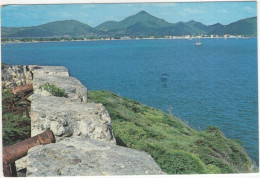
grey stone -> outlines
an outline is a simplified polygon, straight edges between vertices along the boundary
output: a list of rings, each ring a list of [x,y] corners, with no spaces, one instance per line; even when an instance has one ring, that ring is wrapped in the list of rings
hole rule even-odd
[[[56,140],[58,141],[64,138],[64,137],[80,135],[84,137],[88,137],[101,140],[115,143],[115,139],[113,135],[111,123],[111,119],[108,112],[102,104],[92,103],[82,103],[76,102],[72,99],[68,98],[51,96],[44,96],[36,94],[33,94],[32,97],[30,117],[31,117],[31,135],[34,136],[41,133],[49,128],[53,131]]]
[[[27,156],[23,157],[22,158],[15,161],[16,170],[19,171],[26,168],[27,166]]]
[[[15,65],[11,66],[7,65],[2,65],[1,70],[2,83],[2,87],[3,89],[11,87],[19,86],[20,85],[31,84],[33,79],[33,71],[35,66],[33,65],[25,66],[27,65]]]
[[[34,74],[33,86],[33,90],[35,94],[39,94],[47,96],[52,94],[46,91],[47,90],[42,90],[38,87],[41,85],[44,85],[45,83],[49,83],[58,87],[61,89],[64,89],[65,91],[68,95],[68,97],[76,101],[87,103],[87,88],[77,79],[73,77],[64,76],[54,75],[42,75],[36,74],[35,76]]]
[[[152,158],[150,155],[144,152],[119,146],[113,144],[92,139],[84,139],[78,136],[67,138],[57,143],[37,146],[28,150],[27,173],[27,177],[46,176],[91,176],[114,175],[157,175],[164,174],[160,168]]]
[[[67,68],[63,66],[36,66],[34,69],[34,75],[49,75],[64,76],[69,76],[69,73]]]

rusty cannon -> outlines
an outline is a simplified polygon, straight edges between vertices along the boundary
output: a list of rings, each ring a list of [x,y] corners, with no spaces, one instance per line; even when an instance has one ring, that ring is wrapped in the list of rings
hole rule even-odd
[[[3,168],[4,176],[9,177],[15,177],[17,176],[15,164],[15,161],[27,155],[28,150],[33,147],[39,145],[47,144],[55,142],[55,139],[53,134],[51,130],[49,129],[44,132],[35,136],[20,142],[3,148]]]

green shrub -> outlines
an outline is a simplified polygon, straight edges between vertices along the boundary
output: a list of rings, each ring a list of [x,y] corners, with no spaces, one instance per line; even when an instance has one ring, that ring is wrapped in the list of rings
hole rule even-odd
[[[162,169],[168,173],[173,174],[202,174],[207,172],[204,164],[196,155],[183,151],[169,151],[171,152],[166,152],[160,156],[157,162],[158,162]]]
[[[128,147],[135,147],[136,143],[137,142],[146,138],[147,136],[145,131],[140,127],[134,124],[134,123],[124,121],[119,124],[121,125],[113,125],[113,129],[121,139],[127,146]]]
[[[68,97],[68,96],[64,89],[60,89],[60,88],[54,85],[49,83],[45,83],[45,84],[39,86],[39,89],[48,91],[50,93],[54,96],[63,97]]]
[[[213,164],[208,164],[210,165],[206,165],[206,166],[208,172],[206,173],[211,174],[221,174],[221,172],[220,168]]]
[[[3,145],[5,146],[13,144],[19,142],[28,138],[30,138],[31,130],[31,123],[30,118],[23,117],[21,118],[17,115],[15,115],[11,113],[7,113],[2,116],[2,127],[3,141]]]
[[[13,144],[26,139],[29,138],[30,138],[31,127],[31,123],[30,118],[24,117],[26,116],[21,117],[10,112],[2,115],[2,130],[3,146],[5,146]],[[14,95],[10,93],[11,89],[9,88],[5,90],[2,90],[2,110],[8,109],[7,108],[7,107],[3,101],[4,100],[13,97]]]

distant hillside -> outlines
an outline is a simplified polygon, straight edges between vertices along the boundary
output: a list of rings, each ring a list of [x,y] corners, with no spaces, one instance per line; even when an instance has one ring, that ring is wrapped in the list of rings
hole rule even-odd
[[[75,20],[67,20],[63,21],[60,21],[52,22],[38,26],[29,27],[13,28],[7,28],[3,27],[2,30],[2,36],[5,37],[53,37],[58,36],[56,37],[65,36],[89,36],[97,33],[97,30],[93,28],[86,24],[79,22]]]
[[[162,19],[156,17],[144,11],[142,11],[134,15],[130,16],[119,22],[115,21],[107,21],[99,25],[94,28],[86,24],[73,20],[58,21],[45,24],[37,26],[29,27],[21,27],[17,28],[11,27],[2,27],[2,38],[9,37],[29,38],[38,37],[118,37],[127,36],[134,37],[159,36],[157,37],[166,36],[172,36],[195,35],[212,35],[221,35],[228,34],[232,35],[257,36],[257,22],[256,17],[249,18],[237,21],[228,25],[223,25],[219,23],[212,25],[205,25],[199,22],[193,21],[186,22],[170,23]]]
[[[111,21],[113,22],[108,23],[106,22],[96,27],[96,29],[106,31],[113,35],[114,34],[138,35],[146,35],[159,34],[160,32],[160,28],[167,27],[171,26],[172,24],[167,22],[164,20],[153,16],[144,11],[142,11],[138,13],[123,20],[119,22]]]
[[[224,25],[220,26],[217,27],[212,29],[209,33],[214,34],[222,35],[226,34],[235,35],[243,35],[248,36],[246,35],[253,36],[257,36],[257,19],[256,17],[252,17],[252,18],[243,19],[225,26]]]

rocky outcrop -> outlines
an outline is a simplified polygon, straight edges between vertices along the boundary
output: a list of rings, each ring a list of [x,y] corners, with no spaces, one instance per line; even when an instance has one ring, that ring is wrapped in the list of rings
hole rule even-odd
[[[57,143],[38,146],[31,149],[28,154],[28,159],[27,176],[76,176],[90,176],[113,175],[156,175],[163,174],[160,168],[151,157],[151,156],[144,152],[131,149],[92,139],[85,139],[81,137],[73,137],[73,139],[69,138],[66,138]]]
[[[32,96],[31,110],[30,114],[31,118],[31,135],[34,136],[50,128],[53,132],[57,142],[65,137],[74,136],[82,136],[101,140],[115,143],[115,139],[113,135],[111,124],[111,120],[109,114],[105,108],[102,104],[90,103],[85,103],[75,102],[73,99],[69,98],[50,96],[44,96],[37,94]]]
[[[33,79],[33,71],[35,66],[33,65],[27,65],[29,66],[23,65],[15,65],[11,66],[7,65],[2,65],[1,68],[2,85],[2,89],[18,86],[20,85],[31,84]]]

